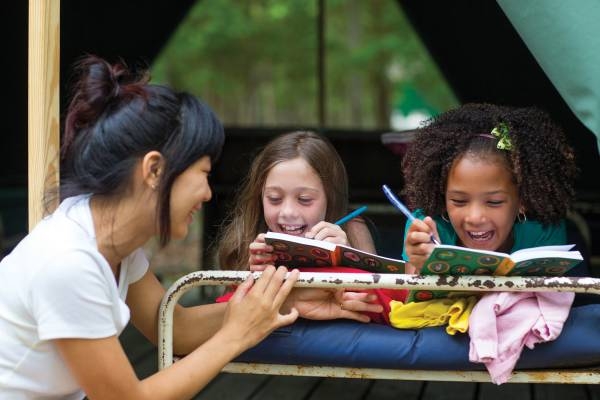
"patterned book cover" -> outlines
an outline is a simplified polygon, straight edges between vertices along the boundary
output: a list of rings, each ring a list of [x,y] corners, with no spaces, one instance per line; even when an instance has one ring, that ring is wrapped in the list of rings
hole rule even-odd
[[[357,268],[376,273],[404,273],[404,261],[385,257],[359,250],[348,246],[338,245],[328,242],[304,238],[280,233],[268,232],[265,236],[266,243],[272,245],[278,258],[277,265],[282,265],[293,268],[328,266],[341,266]]]
[[[499,275],[522,276],[561,276],[581,262],[582,257],[579,251],[569,251],[574,245],[556,246],[545,246],[521,250],[510,254],[490,251],[470,249],[458,246],[444,245],[438,245],[433,251],[421,270],[421,275]],[[448,297],[452,292],[445,291],[415,290],[409,293],[408,301],[423,301],[438,298]]]

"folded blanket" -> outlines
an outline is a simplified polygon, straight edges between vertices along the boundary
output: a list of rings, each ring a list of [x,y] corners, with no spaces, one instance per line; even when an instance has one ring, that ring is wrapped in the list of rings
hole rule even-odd
[[[469,357],[470,362],[483,363],[490,374],[492,381],[497,384],[507,383],[525,345],[532,350],[536,343],[551,341],[558,337],[568,316],[574,297],[574,293],[566,293],[554,292],[542,293],[499,292],[484,295],[475,306],[469,319],[469,334],[470,338]]]

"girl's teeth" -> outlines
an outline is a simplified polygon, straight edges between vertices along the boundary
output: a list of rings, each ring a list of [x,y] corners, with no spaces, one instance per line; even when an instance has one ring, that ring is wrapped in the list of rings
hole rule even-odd
[[[302,226],[281,226],[282,231],[289,234],[300,233],[302,232],[303,228]]]
[[[486,240],[490,238],[491,237],[491,233],[490,231],[486,231],[484,232],[469,232],[470,237],[474,240]]]

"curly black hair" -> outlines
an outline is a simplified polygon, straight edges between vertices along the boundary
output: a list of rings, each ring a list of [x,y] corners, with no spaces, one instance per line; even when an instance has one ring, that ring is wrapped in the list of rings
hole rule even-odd
[[[574,183],[577,171],[573,149],[569,145],[561,128],[552,121],[546,112],[534,107],[517,108],[487,104],[466,104],[431,119],[419,129],[402,162],[405,184],[403,194],[410,207],[423,209],[427,215],[440,215],[446,210],[445,193],[449,171],[454,161],[467,153],[486,158],[497,154],[503,158],[512,174],[527,216],[545,225],[557,223],[565,216],[575,196]],[[502,123],[508,127],[512,150],[500,150],[496,147],[497,141],[488,134]]]

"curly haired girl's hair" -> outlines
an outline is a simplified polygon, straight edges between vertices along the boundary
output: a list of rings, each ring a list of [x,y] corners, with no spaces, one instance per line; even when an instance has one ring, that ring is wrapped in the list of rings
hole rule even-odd
[[[487,104],[467,104],[433,118],[418,131],[402,162],[405,184],[403,193],[408,204],[413,208],[422,208],[427,215],[441,215],[445,210],[445,193],[449,171],[454,161],[467,154],[488,158],[499,156],[504,160],[512,175],[528,217],[545,224],[554,224],[564,218],[575,196],[574,181],[577,171],[573,149],[569,145],[561,128],[554,123],[545,112],[533,107],[517,108]],[[497,149],[498,141],[489,135],[492,130],[502,124],[507,127],[511,150]]]

